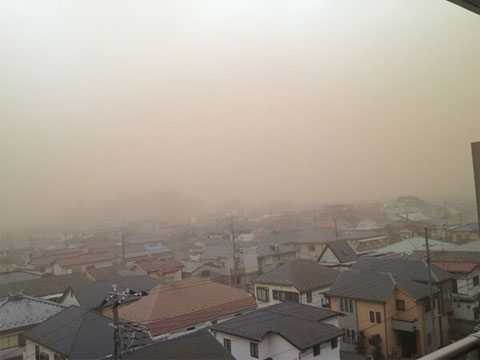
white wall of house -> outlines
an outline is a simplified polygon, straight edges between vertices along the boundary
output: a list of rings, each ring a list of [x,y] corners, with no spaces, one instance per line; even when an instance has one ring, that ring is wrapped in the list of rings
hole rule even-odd
[[[332,350],[330,342],[325,343],[320,345],[320,354],[316,356],[313,355],[313,347],[308,349],[304,352],[294,346],[280,335],[271,333],[266,336],[262,341],[258,342],[218,331],[214,334],[216,339],[223,345],[225,339],[231,340],[231,352],[234,357],[238,359],[257,359],[257,357],[252,357],[250,350],[250,343],[254,343],[258,344],[258,359],[262,359],[271,358],[275,360],[313,359],[316,360],[339,360],[340,358],[338,346]]]
[[[252,273],[256,273],[258,270],[258,257],[256,251],[252,249],[245,248],[241,248],[240,250],[239,248],[240,267],[244,267],[245,269],[245,273],[247,274]]]
[[[73,305],[80,306],[80,304],[78,300],[73,293],[71,289],[68,289],[65,294],[64,294],[60,300],[60,302],[62,305],[69,306]]]
[[[299,247],[298,259],[303,259],[314,260],[316,261],[322,252],[326,245],[321,243],[301,243],[300,242]]]
[[[327,263],[336,264],[341,263],[331,249],[327,246],[324,252],[319,260],[320,263]]]
[[[323,304],[328,304],[328,300],[324,294],[331,288],[329,287],[325,287],[312,290],[312,302],[309,303],[307,300],[307,293],[305,292],[301,293],[292,286],[288,286],[273,284],[255,283],[254,288],[256,301],[259,307],[264,307],[280,303],[283,302],[277,299],[273,299],[273,290],[294,292],[299,294],[300,303],[318,307],[322,307]],[[266,288],[268,289],[268,301],[262,301],[257,298],[257,287]]]
[[[55,352],[47,348],[28,339],[26,339],[23,355],[23,359],[26,360],[35,360],[35,346],[38,345],[41,353],[48,355],[49,359],[50,360],[54,360],[54,358]]]

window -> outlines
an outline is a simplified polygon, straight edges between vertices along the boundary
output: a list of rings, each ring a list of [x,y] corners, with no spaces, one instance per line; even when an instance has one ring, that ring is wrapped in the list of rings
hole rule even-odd
[[[278,295],[278,290],[272,290],[272,298],[276,300],[278,300],[279,296]]]
[[[426,312],[430,312],[431,308],[431,305],[429,300],[428,298],[425,302],[424,307],[424,311]]]
[[[346,332],[347,343],[350,344],[351,342],[351,336],[350,329],[347,329]]]
[[[350,312],[354,313],[353,312],[353,302],[350,298],[348,301],[349,305],[349,308]]]
[[[380,324],[381,322],[381,316],[380,312],[376,312],[376,322]]]
[[[371,311],[369,312],[370,318],[370,322],[373,323],[375,322],[375,315],[373,311]]]
[[[403,300],[396,300],[396,309],[399,311],[405,311],[405,301]]]
[[[45,353],[41,352],[40,355],[39,359],[42,360],[49,360],[49,355]]]
[[[316,356],[320,355],[320,344],[318,344],[314,346],[313,349],[313,355]]]
[[[343,313],[344,309],[344,299],[342,298],[340,298],[340,309]]]
[[[335,338],[331,340],[331,348],[333,349],[338,347],[338,340],[339,339]]]
[[[54,355],[54,360],[66,360],[66,359],[63,355],[55,354]]]
[[[35,360],[40,360],[40,349],[38,345],[35,345]]]
[[[432,337],[431,333],[427,333],[427,345],[431,345],[432,341]]]
[[[0,349],[5,349],[17,346],[19,345],[19,335],[11,335],[13,336],[9,336],[0,338]]]
[[[201,277],[209,277],[210,275],[210,270],[205,270],[201,271]]]
[[[474,277],[473,278],[473,286],[475,286],[479,285],[479,277],[478,275]]]
[[[297,293],[285,291],[280,291],[278,292],[279,300],[282,301],[289,301],[299,303],[299,294]]]
[[[343,333],[342,334],[342,342],[345,343],[346,343],[346,332],[344,328],[342,328]]]
[[[257,299],[261,301],[269,301],[269,289],[267,288],[257,287]]]
[[[315,245],[308,245],[308,251],[310,252],[314,252],[315,250]]]
[[[231,353],[231,340],[226,338],[225,337],[223,341],[225,349],[229,352]]]
[[[356,343],[355,342],[355,330],[351,330],[351,334],[352,344]]]
[[[457,294],[458,294],[458,287],[457,282],[454,278],[454,280],[452,280],[452,293]]]
[[[250,356],[256,358],[260,357],[259,356],[258,349],[258,344],[256,343],[250,342]]]
[[[306,295],[307,299],[307,303],[311,303],[312,301],[312,292],[310,291],[308,291]]]

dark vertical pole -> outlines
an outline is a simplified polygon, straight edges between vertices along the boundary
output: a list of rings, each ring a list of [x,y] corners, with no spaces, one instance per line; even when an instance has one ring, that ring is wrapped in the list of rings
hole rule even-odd
[[[425,231],[426,258],[428,273],[429,298],[430,304],[430,317],[432,336],[432,341],[433,349],[436,350],[436,343],[435,314],[434,301],[432,283],[431,266],[431,262],[429,246],[428,239],[428,228],[426,225],[424,229]]]
[[[335,237],[337,241],[338,239],[338,234],[339,236],[338,231],[338,230],[336,218],[334,219],[335,231]]]
[[[234,226],[233,215],[231,212],[231,224],[232,240],[233,252],[234,270],[234,285],[236,285],[237,275],[237,263],[236,250],[235,235]]]
[[[121,234],[122,246],[122,263],[125,264],[125,243],[124,234],[122,230]]]
[[[314,227],[317,228],[317,209],[314,209]]]
[[[114,360],[115,360],[119,359],[119,355],[121,347],[120,340],[119,325],[118,306],[118,302],[114,302],[113,307],[113,311],[114,331]]]
[[[471,143],[472,156],[473,164],[474,180],[476,196],[477,218],[479,224],[478,231],[480,237],[480,141]]]

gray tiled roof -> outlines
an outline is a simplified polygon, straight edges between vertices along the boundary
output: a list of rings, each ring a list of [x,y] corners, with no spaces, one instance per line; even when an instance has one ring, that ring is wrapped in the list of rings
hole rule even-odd
[[[295,317],[297,317],[308,320],[320,321],[326,319],[336,316],[343,316],[343,314],[324,308],[319,308],[319,307],[291,302],[283,302],[269,307],[268,310],[273,313],[280,313],[286,315],[290,315],[294,314]]]
[[[112,289],[112,285],[117,285],[119,290],[129,288],[136,291],[139,290],[147,292],[155,286],[159,285],[161,281],[145,275],[139,275],[135,276],[130,276],[124,277],[120,276],[106,280],[96,281],[71,285],[70,288],[82,307],[93,309],[100,307],[103,300],[108,297],[109,293]]]
[[[354,270],[381,272],[386,272],[411,280],[422,282],[428,282],[428,274],[427,265],[425,261],[421,259],[412,259],[396,258],[384,259],[378,258],[360,257],[353,266]],[[452,278],[452,275],[442,269],[436,265],[432,263],[432,280],[435,284]]]
[[[327,294],[334,297],[342,297],[375,302],[385,303],[391,294],[397,287],[411,296],[416,299],[422,299],[428,296],[429,290],[427,285],[414,281],[396,276],[389,273],[375,272],[367,272],[355,270],[342,272],[330,289]]]
[[[327,324],[311,319],[306,319],[300,316],[296,316],[295,306],[299,311],[303,311],[303,307],[309,305],[293,304],[287,311],[275,311],[276,305],[259,309],[243,315],[238,316],[213,326],[212,329],[233,335],[249,339],[256,341],[260,341],[270,333],[278,334],[300,350],[305,350],[313,346],[337,337],[342,334],[342,330],[333,325]]]
[[[113,328],[110,324],[112,320],[94,311],[74,306],[70,306],[47,320],[24,333],[25,337],[58,353],[66,357],[71,360],[79,360],[92,359],[112,354],[114,349],[113,336]]]
[[[128,270],[128,268],[124,265],[114,265],[112,266],[102,267],[98,268],[90,269],[85,270],[85,274],[86,273],[96,280],[105,280],[118,277],[119,276],[131,276],[136,275],[132,271]]]
[[[292,286],[301,292],[320,288],[332,284],[340,273],[336,270],[329,268],[308,260],[298,260],[281,264],[274,269],[258,277],[255,282],[282,285],[287,285]]]
[[[34,325],[42,322],[64,309],[64,306],[57,303],[22,295],[17,295],[13,296],[10,296],[0,301],[0,332],[3,331],[21,328]]]
[[[26,295],[30,296],[39,297],[56,294],[61,294],[72,284],[80,283],[89,281],[86,275],[80,272],[75,272],[75,273],[63,275],[54,275],[42,276],[41,278],[10,283],[0,287],[0,298],[6,297],[10,293],[17,292],[21,292]]]
[[[10,283],[40,278],[41,276],[42,275],[26,271],[12,271],[10,272],[6,272],[0,273],[0,285],[4,285]]]
[[[202,330],[169,340],[158,341],[127,354],[122,357],[125,360],[141,359],[144,360],[178,360],[182,359],[199,360],[234,360],[235,358],[206,330]]]
[[[357,256],[355,252],[350,246],[346,240],[335,240],[337,241],[328,242],[326,246],[330,249],[341,263],[346,263],[355,261],[357,258]]]
[[[331,287],[327,294],[334,297],[342,297],[385,303],[389,296],[395,290],[395,284],[391,275],[384,273],[365,272],[357,271],[343,271]]]

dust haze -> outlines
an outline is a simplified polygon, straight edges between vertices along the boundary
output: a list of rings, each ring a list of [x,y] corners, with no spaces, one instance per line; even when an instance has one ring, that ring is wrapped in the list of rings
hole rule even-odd
[[[99,2],[45,1],[2,1],[0,5],[0,121],[1,227],[6,228],[29,226],[54,218],[62,209],[81,205],[90,206],[115,197],[171,190],[204,205],[234,200],[257,203],[292,199],[296,201],[371,201],[408,194],[430,197],[474,195],[470,142],[480,139],[480,23],[476,15],[443,0],[389,2],[367,1],[112,1]]]

